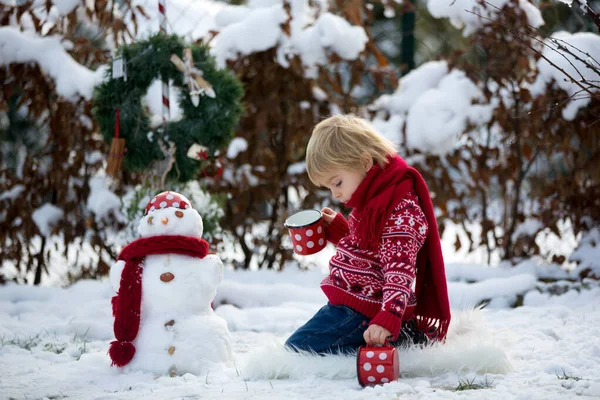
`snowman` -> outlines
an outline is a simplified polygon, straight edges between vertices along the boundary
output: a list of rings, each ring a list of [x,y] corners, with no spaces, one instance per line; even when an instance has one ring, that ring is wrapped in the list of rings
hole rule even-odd
[[[127,371],[141,370],[160,375],[178,376],[187,373],[199,375],[230,364],[233,359],[230,334],[225,321],[213,312],[211,304],[216,294],[216,289],[223,278],[223,264],[217,255],[208,255],[208,243],[201,238],[203,231],[202,219],[187,198],[175,192],[166,191],[157,195],[148,203],[138,228],[141,238],[134,241],[124,248],[110,271],[110,280],[117,294],[112,300],[115,339],[108,350],[113,364]]]

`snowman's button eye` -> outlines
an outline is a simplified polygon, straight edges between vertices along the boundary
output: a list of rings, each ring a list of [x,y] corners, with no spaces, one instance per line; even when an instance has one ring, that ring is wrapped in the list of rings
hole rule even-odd
[[[176,211],[175,214],[177,217],[182,218],[183,218],[184,214],[182,211]]]

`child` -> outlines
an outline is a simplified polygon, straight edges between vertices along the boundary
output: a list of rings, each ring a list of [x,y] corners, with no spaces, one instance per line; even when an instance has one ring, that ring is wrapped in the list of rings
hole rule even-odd
[[[286,347],[296,351],[311,351],[319,354],[338,353],[352,354],[363,344],[374,345],[383,344],[390,339],[392,345],[424,344],[430,340],[444,340],[450,320],[450,311],[441,245],[432,203],[426,184],[420,174],[397,155],[394,145],[379,134],[364,120],[353,116],[337,115],[324,120],[315,127],[307,147],[306,164],[309,177],[314,184],[328,188],[333,197],[353,209],[347,222],[342,215],[327,207],[322,210],[328,240],[338,247],[330,262],[330,274],[320,284],[329,301],[303,326],[293,333],[286,342]]]

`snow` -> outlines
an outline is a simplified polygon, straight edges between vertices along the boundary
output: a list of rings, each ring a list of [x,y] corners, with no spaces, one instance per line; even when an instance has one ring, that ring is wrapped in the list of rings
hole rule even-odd
[[[600,36],[592,33],[582,32],[573,34],[563,31],[555,33],[549,38],[545,40],[542,55],[557,67],[553,66],[543,58],[538,59],[537,66],[539,73],[536,80],[530,88],[531,95],[538,96],[545,92],[548,85],[557,87],[565,91],[571,98],[562,111],[562,116],[567,120],[573,120],[579,110],[586,107],[592,101],[592,95],[583,90],[583,87],[590,91],[598,93],[597,89],[594,85],[598,78],[597,72],[600,68]],[[565,71],[573,79],[578,82],[572,82],[561,70]]]
[[[60,15],[66,15],[73,11],[80,3],[80,0],[53,0],[52,2],[57,9]]]
[[[594,228],[585,234],[580,241],[577,249],[570,255],[570,260],[578,263],[579,265],[573,273],[577,275],[589,269],[589,272],[595,277],[600,278],[600,257],[598,257],[598,251],[600,248],[600,228]]]
[[[227,7],[227,3],[218,1],[202,0],[179,0],[166,2],[167,29],[169,33],[173,33],[186,38],[189,42],[194,42],[201,39],[208,40],[210,36],[210,31],[218,30],[216,17],[220,10]],[[136,0],[132,2],[134,6],[141,6],[150,19],[141,18],[138,22],[138,38],[147,37],[159,31],[159,18],[158,3],[153,0]]]
[[[19,198],[19,197],[23,192],[25,190],[25,186],[21,184],[17,184],[10,189],[5,191],[0,194],[0,201],[7,200],[13,201]]]
[[[94,86],[102,81],[105,68],[103,67],[95,71],[90,70],[76,62],[65,50],[59,38],[51,37],[41,37],[30,32],[21,32],[15,27],[0,27],[0,65],[7,65],[13,63],[37,63],[41,69],[54,79],[56,86],[57,93],[69,100],[74,101],[80,96],[87,100],[91,99]]]
[[[300,54],[304,65],[308,67],[307,72],[307,76],[317,78],[317,65],[324,65],[328,64],[327,51],[332,51],[339,55],[342,59],[351,60],[356,59],[365,48],[368,38],[363,28],[350,25],[347,20],[338,16],[329,13],[325,13],[316,20],[314,25],[303,30],[298,29],[294,30],[296,34],[292,35],[289,46],[290,46],[289,52],[295,54]],[[297,20],[292,21],[297,25]]]
[[[477,104],[484,101],[483,93],[466,75],[463,71],[455,69],[449,72],[445,61],[427,62],[409,73],[399,81],[399,87],[393,94],[380,96],[370,108],[379,111],[371,122],[375,129],[394,143],[401,142],[402,126],[406,124],[406,146],[432,154],[443,155],[453,151],[457,146],[459,138],[469,123],[480,125],[491,120],[493,108],[489,105]]]
[[[304,174],[306,171],[306,163],[307,162],[303,161],[301,162],[295,163],[288,166],[287,171],[288,175],[293,175]]]
[[[56,206],[49,203],[47,203],[42,206],[36,209],[32,214],[32,218],[34,222],[38,228],[42,236],[49,237],[51,233],[53,226],[62,218],[64,214],[63,210]]]
[[[544,228],[544,227],[540,220],[534,218],[528,217],[521,223],[517,227],[514,232],[512,236],[512,240],[515,241],[522,236],[534,236],[538,232]]]
[[[249,12],[247,18],[242,21],[236,22],[221,29],[219,34],[214,43],[213,50],[217,63],[220,68],[224,68],[228,59],[237,59],[239,55],[243,56],[262,51],[275,47],[282,36],[281,25],[289,18],[282,6],[276,6],[271,8],[261,8],[253,10]],[[226,8],[223,12],[230,10],[230,8]]]
[[[87,200],[87,209],[93,212],[97,221],[101,221],[104,217],[108,216],[110,212],[118,213],[121,207],[121,199],[108,188],[108,178],[105,176],[95,176],[89,180],[90,189],[90,193]]]
[[[227,157],[231,159],[233,159],[237,157],[239,153],[246,151],[248,147],[248,143],[247,143],[246,139],[245,139],[241,137],[236,137],[231,140],[231,141],[228,147],[227,152]]]
[[[93,281],[83,280],[67,288],[32,287],[9,284],[0,289],[0,390],[5,397],[24,398],[60,397],[83,398],[157,399],[166,398],[306,398],[321,399],[340,398],[353,399],[376,398],[450,398],[461,397],[498,399],[515,398],[535,399],[589,397],[600,397],[600,344],[596,336],[600,325],[600,289],[570,291],[559,296],[542,295],[535,290],[525,293],[524,307],[475,310],[453,308],[453,319],[446,344],[425,348],[399,349],[402,379],[383,386],[361,389],[356,379],[356,359],[350,356],[317,357],[286,352],[281,348],[285,339],[323,305],[322,296],[314,297],[322,273],[315,271],[305,273],[297,270],[248,272],[227,270],[225,280],[218,290],[222,298],[234,293],[246,282],[250,285],[263,285],[238,296],[239,308],[232,305],[217,305],[216,314],[226,319],[232,338],[234,366],[171,378],[141,371],[123,373],[111,366],[106,352],[113,337],[110,299],[114,292],[107,280]],[[486,389],[455,392],[460,380],[489,385]],[[271,285],[269,305],[259,305],[267,297],[260,291]],[[459,290],[470,297],[471,286],[464,284]],[[296,285],[294,302],[285,298]],[[502,286],[495,294],[507,294],[508,287]],[[304,299],[297,294],[306,289]]]
[[[506,0],[487,0],[484,7],[478,0],[428,0],[427,7],[430,14],[435,18],[448,18],[455,28],[463,29],[463,36],[469,36],[490,22],[489,20],[495,20],[501,11],[497,10],[506,6],[510,2]],[[544,23],[540,10],[527,0],[519,0],[519,4],[517,9],[525,13],[529,24],[535,28],[541,27]]]
[[[426,91],[437,87],[442,79],[448,74],[448,66],[446,61],[431,61],[421,65],[417,68],[411,71],[400,79],[398,89],[391,95],[384,95],[378,98],[373,104],[373,109],[384,109],[393,114],[399,114],[408,112],[413,103]]]
[[[289,35],[282,30],[282,26],[290,19],[281,0],[260,2],[254,1],[246,5],[225,7],[215,17],[219,32],[215,38],[211,50],[217,61],[218,67],[224,67],[227,61],[277,47],[277,61],[286,68],[290,56],[298,55],[306,68],[305,72],[307,77],[316,77],[318,65],[328,65],[328,53],[332,52],[347,60],[356,59],[365,48],[368,39],[366,33],[362,27],[350,25],[346,19],[327,12],[316,16],[316,10],[312,9],[305,0],[297,0],[290,2],[292,19],[289,23]]]

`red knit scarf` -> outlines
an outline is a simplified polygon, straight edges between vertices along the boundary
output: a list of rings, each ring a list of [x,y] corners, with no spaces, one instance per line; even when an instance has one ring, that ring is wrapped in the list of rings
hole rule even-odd
[[[415,293],[417,298],[417,304],[414,314],[418,328],[432,340],[441,340],[445,338],[451,317],[448,295],[445,269],[437,223],[432,202],[426,182],[418,171],[407,165],[406,161],[397,155],[388,157],[388,163],[383,169],[377,164],[371,168],[346,205],[354,208],[353,212],[358,221],[357,236],[359,248],[376,252],[387,219],[398,204],[411,189],[415,190],[428,223],[428,233],[425,242],[417,256]]]
[[[149,255],[164,254],[177,254],[200,258],[204,258],[208,253],[208,244],[205,240],[192,237],[180,236],[153,236],[155,237],[142,238],[135,241],[126,246],[121,252],[118,259],[126,262],[121,277],[119,290],[112,300],[113,315],[115,319],[114,324],[114,332],[116,340],[112,342],[108,352],[112,361],[112,366],[122,367],[131,361],[135,353],[135,346],[131,343],[137,336],[140,324],[140,319],[142,292],[142,278],[144,257]]]

